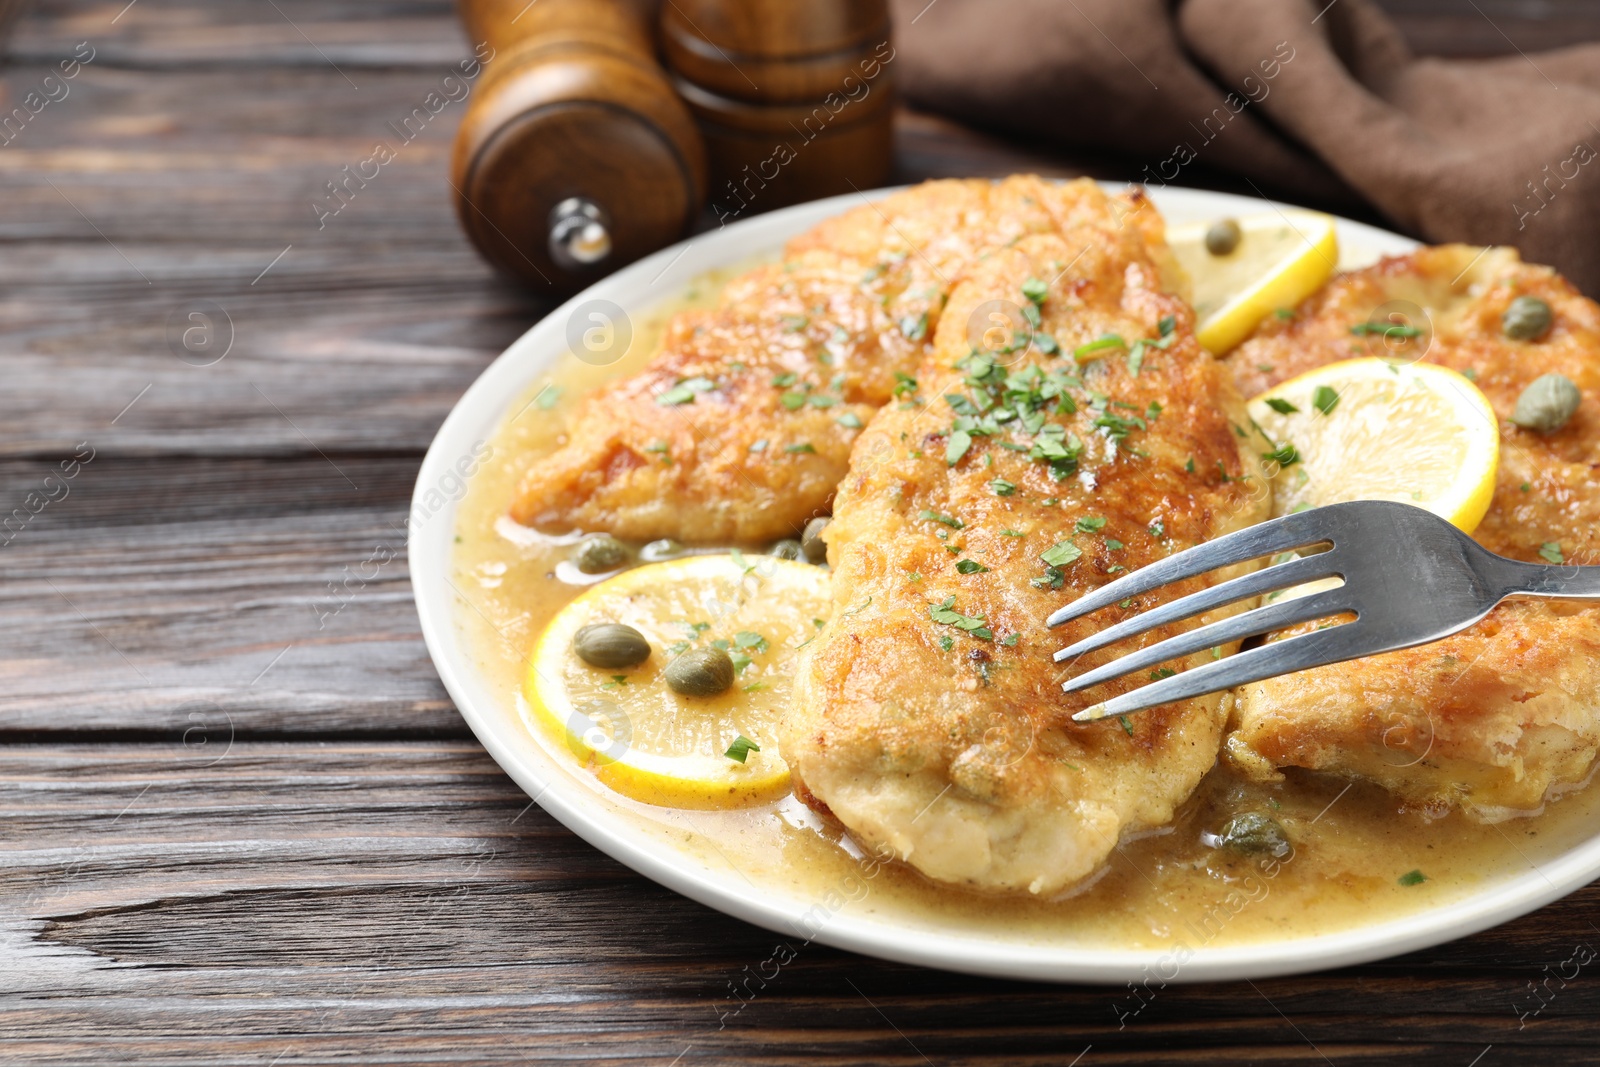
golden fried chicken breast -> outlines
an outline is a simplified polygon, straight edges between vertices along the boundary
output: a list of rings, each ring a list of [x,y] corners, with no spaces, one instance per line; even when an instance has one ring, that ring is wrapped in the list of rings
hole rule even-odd
[[[578,404],[563,445],[528,476],[511,513],[518,522],[554,532],[604,531],[628,538],[672,537],[687,542],[755,542],[796,535],[810,517],[826,513],[860,430],[924,358],[949,289],[986,255],[1029,234],[1059,232],[1076,202],[1060,184],[1032,177],[928,183],[853,209],[789,243],[784,258],[731,283],[712,310],[683,312],[668,325],[661,350],[639,374],[608,383]],[[1130,215],[1130,233],[1156,223],[1153,210]],[[1145,203],[1135,195],[1125,207]]]
[[[1192,313],[1160,280],[1164,244],[1147,230],[1121,224],[1110,200],[1091,184],[1066,187],[1076,203],[1060,233],[1024,237],[991,255],[953,289],[914,395],[881,411],[856,444],[826,535],[833,572],[833,614],[799,666],[796,707],[783,726],[782,748],[803,799],[831,811],[864,846],[901,858],[932,878],[979,889],[1051,894],[1095,871],[1126,832],[1163,824],[1216,761],[1225,714],[1218,696],[1169,705],[1126,719],[1080,726],[1069,719],[1092,700],[1063,694],[1052,652],[1105,620],[1079,621],[1049,632],[1043,622],[1052,610],[1124,572],[1263,517],[1265,492],[1229,423],[1244,418],[1231,378],[1194,340]],[[1030,308],[1040,321],[1031,347],[974,355],[967,323],[997,299]],[[1173,635],[1173,628],[1146,634],[1147,642]],[[1128,603],[1122,618],[1147,605]]]
[[[1389,788],[1410,806],[1436,816],[1454,807],[1485,823],[1536,811],[1553,792],[1584,780],[1600,747],[1600,609],[1577,602],[1511,601],[1466,631],[1433,644],[1255,683],[1240,690],[1228,751],[1243,768],[1270,777],[1280,767],[1300,767],[1369,779]],[[1388,340],[1396,357],[1440,363],[1473,377],[1500,417],[1501,458],[1494,501],[1474,536],[1484,547],[1513,558],[1596,563],[1600,542],[1600,309],[1549,268],[1523,264],[1513,250],[1444,246],[1394,258],[1338,278],[1300,307],[1291,321],[1269,320],[1227,360],[1249,395],[1326,362],[1385,352],[1385,340],[1374,338],[1374,353],[1350,329],[1383,309],[1425,313],[1432,327],[1424,338]],[[1522,389],[1543,373],[1563,373],[1584,395],[1576,414],[1565,427],[1548,435],[1518,428],[1508,420]],[[1545,300],[1554,311],[1553,327],[1537,341],[1508,340],[1500,321],[1512,299],[1527,295]],[[1393,442],[1397,461],[1404,460],[1404,436]]]

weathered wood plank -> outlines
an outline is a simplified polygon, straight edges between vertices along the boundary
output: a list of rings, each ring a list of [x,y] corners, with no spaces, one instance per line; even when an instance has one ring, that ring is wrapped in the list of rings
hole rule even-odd
[[[29,1062],[81,1062],[117,1047],[119,1063],[323,1062],[353,1056],[389,1062],[669,1061],[689,1047],[683,1062],[842,1063],[1063,1063],[1091,1044],[1094,1063],[1321,1062],[1310,1041],[1333,1062],[1464,1064],[1492,1043],[1508,1063],[1536,1055],[1552,1063],[1585,1062],[1600,1040],[1584,1020],[1600,1009],[1600,986],[1574,979],[1522,1031],[1511,1003],[1527,999],[1524,983],[1596,937],[1586,918],[1600,896],[1592,889],[1500,930],[1384,965],[1257,983],[1159,989],[1119,1030],[1116,1008],[1132,1003],[1127,989],[1055,987],[977,979],[862,959],[819,946],[804,947],[736,1014],[729,986],[770,958],[778,937],[725,918],[641,880],[552,823],[470,743],[236,744],[219,757],[180,744],[0,747],[0,897],[9,967],[0,972],[0,1035]]]
[[[232,454],[423,448],[449,407],[485,364],[550,306],[497,281],[458,233],[443,164],[460,105],[445,109],[408,145],[386,123],[402,120],[438,80],[432,72],[375,73],[360,94],[349,91],[332,71],[252,71],[162,76],[88,65],[74,81],[72,95],[42,111],[0,154],[10,196],[1,214],[0,368],[9,386],[0,397],[0,455],[65,454],[77,440],[94,439],[102,452]],[[346,185],[346,200],[326,192],[326,185],[370,157],[381,138],[397,151],[370,182]],[[111,428],[109,421],[148,386],[138,405]]]
[[[8,53],[22,61],[59,52],[81,40],[104,41],[103,61],[110,65],[149,69],[202,69],[208,67],[339,66],[347,70],[450,64],[463,52],[464,42],[450,0],[381,0],[377,2],[321,2],[317,0],[275,0],[270,5],[242,0],[213,0],[203,5],[97,0],[60,0],[41,6],[18,25]]]
[[[91,730],[178,739],[198,715],[246,734],[467,736],[422,646],[404,554],[404,526],[417,459],[343,456],[334,461],[314,455],[290,460],[161,461],[95,456],[66,479],[55,462],[0,462],[0,543],[0,607],[0,623],[7,635],[0,700],[0,737]],[[53,495],[34,515],[27,506]]]

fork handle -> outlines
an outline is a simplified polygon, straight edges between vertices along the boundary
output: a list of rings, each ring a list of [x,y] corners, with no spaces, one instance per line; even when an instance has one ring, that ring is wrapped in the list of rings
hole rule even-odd
[[[1508,596],[1525,596],[1560,599],[1600,599],[1600,566],[1584,566],[1573,564],[1538,564],[1518,562],[1508,584]]]

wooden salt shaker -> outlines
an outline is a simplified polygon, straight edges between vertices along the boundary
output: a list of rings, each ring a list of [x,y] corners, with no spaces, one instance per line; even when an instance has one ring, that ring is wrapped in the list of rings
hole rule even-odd
[[[707,183],[705,152],[692,118],[655,59],[651,4],[637,0],[460,0],[460,11],[472,43],[489,45],[484,73],[456,136],[451,178],[461,222],[471,240],[491,263],[524,281],[535,292],[569,293],[629,262],[685,236],[701,213]]]

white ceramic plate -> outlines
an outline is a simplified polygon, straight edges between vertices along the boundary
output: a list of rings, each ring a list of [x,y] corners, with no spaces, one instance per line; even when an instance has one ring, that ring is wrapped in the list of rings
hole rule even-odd
[[[571,777],[504,706],[477,669],[456,621],[459,600],[449,580],[459,482],[457,462],[494,433],[517,399],[568,350],[566,323],[579,305],[603,298],[636,316],[706,271],[774,253],[787,239],[862,202],[854,193],[773,212],[660,251],[597,283],[540,321],[501,355],[466,392],[439,431],[422,465],[412,505],[409,563],[423,634],[443,683],[472,730],[501,767],[549,813],[591,844],[642,874],[705,905],[788,936],[811,933],[801,918],[816,901],[719,871],[652,834]],[[1422,948],[1488,928],[1558,899],[1600,875],[1599,834],[1521,874],[1494,881],[1449,905],[1323,936],[1197,949],[1182,967],[1178,981],[1238,980],[1354,964]],[[914,930],[889,918],[838,912],[813,940],[871,955],[946,969],[1022,979],[1119,983],[1141,977],[1163,952],[1001,942],[971,933]],[[1201,191],[1168,188],[1150,191],[1154,202],[1171,223],[1261,212],[1264,201]],[[1407,238],[1339,219],[1342,267],[1356,267],[1415,246]]]

